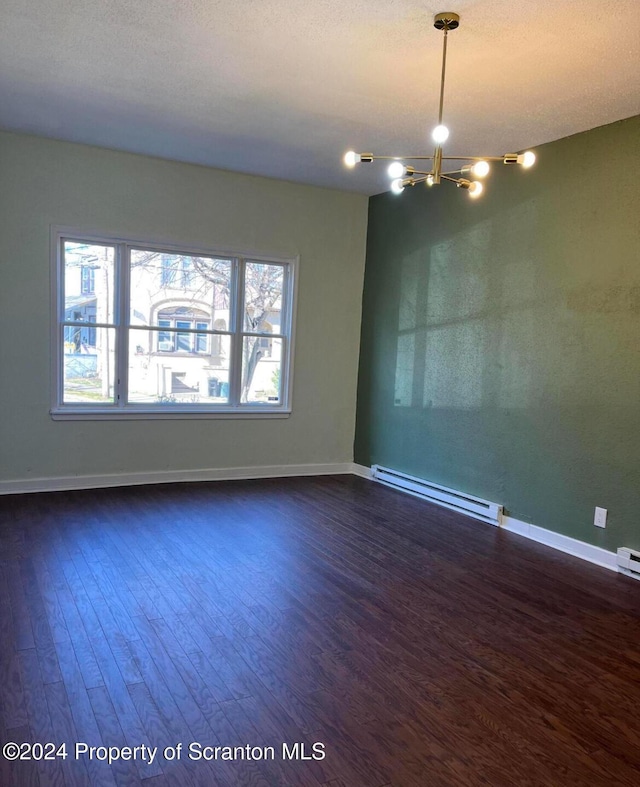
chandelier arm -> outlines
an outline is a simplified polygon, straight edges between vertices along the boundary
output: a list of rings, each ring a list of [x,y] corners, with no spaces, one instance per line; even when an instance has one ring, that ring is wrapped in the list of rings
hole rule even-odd
[[[412,178],[412,181],[410,185],[414,186],[421,183],[426,182],[431,173],[426,173],[422,176],[418,178]]]
[[[503,161],[504,156],[456,156],[452,156],[441,157],[445,160],[476,161]]]
[[[475,156],[453,155],[451,156],[442,156],[441,161],[498,161],[502,162],[505,156]],[[433,160],[435,156],[378,156],[376,155],[371,157],[375,160],[403,160],[408,161],[429,160]]]
[[[429,160],[433,160],[433,156],[383,156],[373,155],[370,157],[374,160],[380,160],[401,161],[406,160],[406,161]]]

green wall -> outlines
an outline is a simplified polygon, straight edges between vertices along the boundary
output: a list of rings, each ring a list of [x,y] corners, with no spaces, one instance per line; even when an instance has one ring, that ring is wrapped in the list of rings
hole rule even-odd
[[[510,516],[613,550],[622,545],[640,549],[640,149],[640,117],[635,117],[536,148],[538,162],[531,171],[495,165],[478,202],[450,186],[409,188],[399,197],[386,193],[370,199],[354,460],[364,465],[378,463],[504,504]],[[594,505],[610,511],[606,531],[593,526]]]
[[[362,287],[366,238],[367,200],[365,196],[18,134],[0,133],[0,492],[15,489],[15,482],[35,482],[80,476],[189,471],[273,465],[308,465],[352,462]],[[300,257],[292,416],[282,420],[53,421],[50,416],[50,225],[63,225],[103,232],[222,249]]]

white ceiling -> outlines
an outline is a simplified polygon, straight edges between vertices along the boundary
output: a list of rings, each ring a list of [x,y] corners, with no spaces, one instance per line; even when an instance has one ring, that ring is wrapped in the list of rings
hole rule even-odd
[[[461,27],[450,34],[444,118],[451,131],[446,152],[493,156],[516,151],[640,113],[640,0],[455,0],[451,3],[405,0],[191,0],[0,0],[0,127],[240,171],[377,194],[388,186],[382,164],[364,165],[351,172],[342,168],[341,157],[348,148],[384,154],[430,154],[429,132],[437,120],[442,37],[432,26],[433,13],[450,9],[461,14]]]

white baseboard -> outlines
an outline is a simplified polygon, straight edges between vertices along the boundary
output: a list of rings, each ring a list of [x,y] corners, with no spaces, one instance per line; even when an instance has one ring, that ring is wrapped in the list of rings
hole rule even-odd
[[[595,564],[614,571],[618,570],[616,553],[604,549],[532,524],[526,523],[509,516],[503,516],[501,527],[504,529]]]
[[[372,479],[372,474],[371,467],[365,466],[355,463],[351,464],[351,473],[360,477],[368,479]]]
[[[71,490],[165,483],[228,480],[343,474],[354,473],[352,462],[340,463],[262,466],[252,467],[217,468],[177,471],[162,471],[120,474],[112,474],[42,478],[0,482],[0,495]]]

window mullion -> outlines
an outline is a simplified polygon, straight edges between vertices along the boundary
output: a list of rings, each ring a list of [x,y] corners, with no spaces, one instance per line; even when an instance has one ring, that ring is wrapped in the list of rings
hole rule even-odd
[[[64,340],[65,334],[64,321],[65,315],[64,304],[65,280],[66,275],[63,250],[64,246],[62,236],[56,236],[56,244],[54,265],[55,275],[55,317],[56,325],[55,332],[56,340],[53,349],[53,362],[54,366],[53,377],[54,395],[56,404],[63,402],[64,398]]]
[[[282,339],[286,337],[286,334],[282,333],[274,333],[264,332],[262,333],[246,331],[242,333],[244,337],[264,338],[273,339]]]
[[[81,321],[65,320],[59,323],[65,327],[74,327],[85,328],[89,327],[94,328],[109,328],[113,329],[115,327],[114,323],[102,323],[86,321]]]
[[[287,266],[283,279],[283,288],[281,304],[281,326],[287,326],[287,335],[282,337],[281,344],[281,360],[280,389],[279,393],[280,399],[284,406],[289,406],[291,364],[290,353],[290,345],[289,338],[291,334],[293,317],[292,312],[293,303],[292,278],[292,268]]]
[[[116,339],[115,376],[115,383],[116,405],[122,409],[126,404],[128,388],[128,344],[129,340],[127,327],[129,322],[129,291],[130,287],[129,264],[130,249],[125,243],[117,243],[116,248],[116,290],[117,296],[115,302]]]
[[[241,258],[235,258],[233,265],[234,275],[232,296],[233,312],[232,316],[233,332],[231,340],[230,396],[230,404],[236,406],[240,404],[242,373],[243,336],[242,332],[244,316],[243,304],[244,300],[244,269],[245,261]]]
[[[288,360],[290,348],[287,336],[283,336],[281,340],[280,379],[279,401],[286,407],[288,404],[289,376],[290,371]]]

